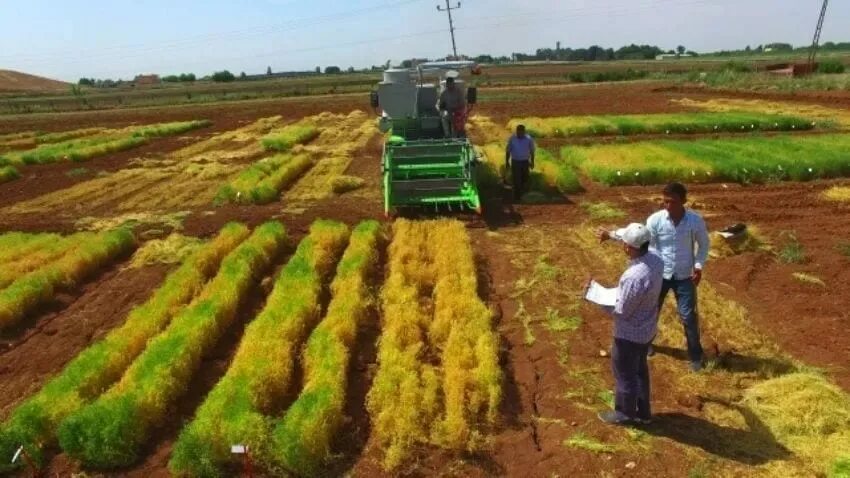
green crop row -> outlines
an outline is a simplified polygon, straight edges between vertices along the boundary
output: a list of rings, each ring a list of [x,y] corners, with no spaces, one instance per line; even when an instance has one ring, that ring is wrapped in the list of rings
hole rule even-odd
[[[220,189],[215,200],[216,204],[228,203],[247,204],[263,204],[271,202],[277,199],[281,190],[293,182],[312,166],[312,162],[308,155],[298,155],[280,154],[262,160],[245,169],[231,182]]]
[[[174,448],[170,465],[171,471],[199,476],[214,476],[222,474],[222,468],[233,460],[229,447],[236,443],[248,445],[255,460],[266,465],[274,462],[271,436],[272,424],[266,414],[272,411],[291,385],[296,358],[306,334],[319,317],[321,292],[345,245],[350,231],[344,224],[328,221],[317,221],[280,274],[263,310],[247,327],[234,358],[226,374],[215,386],[198,410],[194,419],[182,432]]]
[[[20,173],[15,167],[11,166],[0,166],[0,184],[20,178]]]
[[[317,127],[310,125],[296,124],[292,124],[270,133],[261,139],[262,146],[267,150],[282,152],[288,151],[298,144],[303,144],[313,140],[320,135],[320,131]]]
[[[192,376],[200,367],[202,357],[217,343],[234,319],[241,300],[271,263],[282,247],[286,236],[283,226],[277,222],[268,222],[258,227],[251,236],[225,257],[217,274],[194,300],[172,320],[164,331],[149,341],[145,349],[122,375],[121,379],[96,400],[71,414],[61,424],[58,431],[59,442],[65,452],[90,467],[107,468],[130,464],[137,460],[140,447],[149,440],[152,430],[166,421],[168,411],[185,392]]]
[[[789,180],[799,181],[850,176],[850,135],[837,134],[800,137],[783,136],[687,141],[667,141],[645,142],[623,145],[599,145],[583,147],[564,147],[561,152],[562,160],[578,168],[592,179],[609,185],[658,184],[674,180],[694,182],[729,181],[744,183]]]
[[[30,245],[34,243],[39,246],[34,248],[20,247],[15,257],[4,263],[0,269],[0,291],[22,276],[56,260],[82,243],[96,239],[96,233],[84,232],[67,237],[50,234],[46,234],[48,240],[43,241],[29,240]]]
[[[577,173],[571,164],[560,161],[551,154],[548,150],[541,148],[537,148],[536,152],[535,171],[530,172],[531,190],[543,191],[549,187],[554,187],[560,192],[566,194],[579,192],[583,190]]]
[[[193,129],[209,125],[209,121],[189,121],[187,122],[167,123],[140,127],[132,129],[127,134],[107,134],[98,136],[77,138],[51,144],[44,144],[28,151],[8,153],[0,157],[0,166],[10,164],[41,164],[57,162],[61,160],[82,161],[95,157],[129,149],[145,144],[149,138],[178,134]]]
[[[725,133],[748,133],[760,131],[801,131],[814,129],[818,124],[808,119],[793,116],[743,112],[709,112],[705,113],[686,113],[633,115],[585,116],[542,118],[532,117],[512,120],[509,124],[511,130],[519,124],[524,124],[531,135],[535,137],[544,138],[649,134],[692,134]],[[833,124],[823,123],[819,127],[832,128]]]
[[[24,445],[28,453],[42,463],[41,448],[55,444],[57,427],[65,418],[79,410],[118,380],[127,368],[144,349],[148,341],[162,330],[183,307],[202,290],[205,283],[215,274],[223,258],[248,236],[249,230],[240,224],[231,223],[225,226],[218,236],[186,259],[180,267],[170,274],[148,301],[132,310],[123,325],[112,331],[103,339],[84,350],[38,392],[28,399],[11,413],[8,420],[0,426],[0,456],[11,456],[19,445]],[[7,471],[0,465],[0,473]]]
[[[0,292],[0,329],[13,325],[25,316],[29,311],[52,298],[57,289],[72,287],[111,260],[135,247],[135,238],[130,230],[121,228],[99,234],[90,240],[81,242],[58,260],[37,269],[20,277]]]
[[[349,245],[339,264],[331,289],[332,298],[326,316],[310,335],[304,353],[304,384],[302,392],[288,410],[274,431],[275,457],[280,460],[285,468],[305,476],[315,476],[331,453],[331,445],[343,422],[350,357],[361,324],[366,320],[372,303],[369,282],[378,264],[380,247],[383,241],[380,223],[368,220],[358,225],[352,233]]]
[[[0,266],[4,266],[8,263],[20,260],[21,257],[38,250],[50,243],[61,239],[62,235],[45,233],[45,234],[17,232],[9,232],[4,234],[0,234]]]

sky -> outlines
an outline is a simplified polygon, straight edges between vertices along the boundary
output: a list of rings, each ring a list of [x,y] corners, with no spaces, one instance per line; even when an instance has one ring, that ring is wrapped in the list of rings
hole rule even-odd
[[[172,74],[190,72],[201,76],[223,69],[251,74],[264,73],[269,65],[273,71],[307,70],[331,65],[360,68],[417,57],[442,57],[452,52],[446,13],[437,11],[437,4],[445,5],[445,0],[179,0],[118,0],[87,2],[60,0],[0,1],[0,67],[67,81],[83,77],[129,79],[140,73]],[[822,0],[524,0],[461,0],[461,8],[453,12],[459,54],[509,55],[514,52],[528,52],[560,42],[563,47],[586,47],[594,44],[615,48],[632,43],[657,45],[666,50],[681,45],[698,52],[734,49],[775,42],[788,42],[797,46],[810,44]],[[831,2],[821,41],[850,41],[850,2]]]

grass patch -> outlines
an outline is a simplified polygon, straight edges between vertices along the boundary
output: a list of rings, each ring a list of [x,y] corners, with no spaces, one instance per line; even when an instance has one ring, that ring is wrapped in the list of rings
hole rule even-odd
[[[793,373],[757,384],[746,391],[742,402],[765,424],[777,441],[816,467],[819,475],[828,472],[831,465],[845,459],[850,448],[850,397],[838,387],[830,383],[823,376],[811,373]]]
[[[331,188],[334,193],[339,195],[342,194],[359,189],[365,185],[365,180],[359,177],[347,175],[339,175],[331,179]]]
[[[801,283],[819,286],[825,288],[826,284],[823,280],[815,276],[804,273],[796,272],[792,274],[793,278]]]
[[[779,251],[777,256],[780,262],[787,264],[800,264],[805,263],[807,259],[802,245],[798,240],[795,233],[788,231],[783,231],[780,235],[780,239],[783,243]]]
[[[613,391],[609,389],[606,389],[598,392],[597,397],[606,407],[613,410],[615,406],[615,396]]]
[[[261,139],[261,143],[264,149],[271,151],[284,152],[291,150],[295,145],[307,143],[319,136],[320,131],[316,126],[297,124],[293,124],[274,131],[265,136]]]
[[[151,240],[146,243],[134,253],[131,262],[131,267],[139,268],[146,265],[159,264],[175,264],[183,262],[188,257],[195,253],[202,246],[204,242],[200,239],[176,233],[173,233],[163,239]]]
[[[214,200],[215,204],[231,203],[244,204],[266,204],[274,201],[279,197],[281,190],[291,184],[313,165],[312,161],[309,156],[302,154],[298,155],[280,154],[265,159],[255,163],[240,173],[237,178],[221,188]]]
[[[533,321],[533,317],[526,311],[524,303],[520,302],[516,312],[515,316],[520,322],[523,327],[523,341],[526,346],[531,346],[536,342],[536,338],[533,332],[533,329],[531,325]]]
[[[625,212],[608,202],[600,202],[596,203],[590,202],[584,202],[580,205],[588,214],[592,220],[597,221],[621,219],[626,216]]]
[[[16,168],[12,166],[2,166],[0,169],[0,183],[11,181],[19,178],[20,174]]]
[[[838,202],[850,202],[850,187],[846,186],[835,186],[823,192],[823,196],[826,200]]]
[[[84,176],[90,173],[88,168],[81,167],[79,168],[75,168],[70,170],[66,172],[66,176],[74,178]]]
[[[757,226],[748,225],[747,229],[743,234],[727,239],[722,236],[717,232],[710,233],[711,237],[711,244],[710,257],[717,258],[732,257],[747,252],[770,252],[772,249],[768,241],[761,233]]]
[[[547,310],[545,318],[545,325],[548,330],[555,332],[565,332],[574,331],[578,329],[582,322],[581,318],[577,316],[562,316],[558,310],[547,307]]]
[[[595,453],[612,453],[616,452],[616,447],[612,445],[602,442],[583,433],[577,433],[564,441],[563,444],[568,447],[589,451]]]
[[[508,129],[513,129],[519,124],[525,124],[531,136],[542,138],[553,137],[559,138],[572,137],[650,134],[691,134],[724,133],[746,133],[758,131],[796,131],[814,129],[817,123],[807,119],[794,116],[743,112],[709,112],[705,113],[686,113],[635,115],[582,116],[545,118],[525,118],[510,120]]]
[[[838,252],[846,257],[850,258],[850,242],[843,242],[839,244],[838,243],[837,248]]]

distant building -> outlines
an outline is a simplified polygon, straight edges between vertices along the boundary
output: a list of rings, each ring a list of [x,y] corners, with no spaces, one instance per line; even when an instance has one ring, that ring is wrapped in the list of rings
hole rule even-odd
[[[660,54],[655,57],[656,60],[663,60],[680,58],[687,57],[693,57],[694,55],[689,53],[685,53],[680,55],[678,54],[673,54],[668,53],[664,54]]]
[[[134,80],[134,84],[138,86],[142,86],[155,85],[162,83],[159,75],[153,74],[148,75],[137,75]]]

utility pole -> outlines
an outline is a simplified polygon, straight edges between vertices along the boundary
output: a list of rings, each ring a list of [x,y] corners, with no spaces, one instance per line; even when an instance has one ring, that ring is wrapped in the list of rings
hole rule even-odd
[[[437,10],[441,12],[446,11],[448,15],[452,44],[454,59],[458,59],[455,37],[454,33],[455,31],[453,24],[452,11],[462,8],[459,0],[454,7],[450,6],[449,0],[445,0],[446,6],[444,8],[439,5],[437,6]]]
[[[820,38],[827,9],[828,4],[828,0],[824,0],[817,25],[809,55],[808,63],[810,72],[813,72]]]

